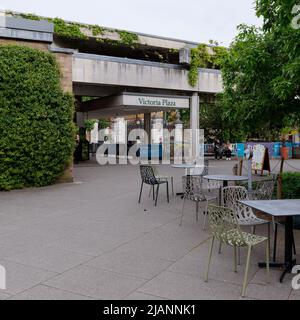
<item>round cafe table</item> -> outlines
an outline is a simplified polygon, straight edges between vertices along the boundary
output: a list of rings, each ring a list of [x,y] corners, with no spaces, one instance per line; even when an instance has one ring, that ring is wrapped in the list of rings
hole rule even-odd
[[[185,169],[185,175],[190,175],[190,172],[191,170],[196,168],[196,164],[175,164],[171,166],[174,168],[181,169]]]
[[[175,164],[171,166],[174,168],[181,169],[185,169],[185,176],[190,175],[191,170],[195,168],[197,166],[194,164]],[[176,195],[179,196],[183,197],[184,193],[182,192],[177,192]]]
[[[222,181],[223,183],[223,188],[228,186],[229,181],[247,181],[248,179],[249,178],[244,176],[230,175],[207,175],[203,178],[209,181],[212,180],[218,181]],[[219,204],[222,205],[222,188],[220,188],[219,193]]]
[[[222,181],[223,183],[223,187],[227,187],[229,181],[247,181],[248,179],[249,178],[245,176],[229,175],[207,175],[203,177],[209,181],[210,180]]]

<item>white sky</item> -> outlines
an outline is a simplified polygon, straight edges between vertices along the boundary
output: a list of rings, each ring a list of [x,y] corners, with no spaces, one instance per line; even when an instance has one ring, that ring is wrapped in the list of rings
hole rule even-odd
[[[220,44],[227,45],[232,41],[236,33],[236,26],[242,23],[260,25],[260,21],[255,15],[254,4],[255,0],[185,0],[181,1],[171,0],[85,0],[82,1],[72,0],[0,0],[0,8],[3,9],[37,14],[52,17],[59,17],[68,20],[81,22],[145,33],[198,42],[207,42],[211,39],[218,41]]]

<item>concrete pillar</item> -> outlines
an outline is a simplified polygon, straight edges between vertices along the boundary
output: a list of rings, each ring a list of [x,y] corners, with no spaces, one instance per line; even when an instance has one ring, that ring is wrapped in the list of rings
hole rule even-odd
[[[148,144],[151,144],[151,113],[145,113],[144,116],[144,129],[148,136]]]
[[[199,139],[198,135],[199,123],[199,109],[200,101],[199,96],[197,92],[194,92],[192,96],[190,102],[190,124],[192,132],[192,156],[195,160],[198,156],[199,152],[198,153],[199,145]]]
[[[84,127],[84,122],[86,119],[85,114],[82,112],[77,112],[76,114],[77,126],[80,127]]]

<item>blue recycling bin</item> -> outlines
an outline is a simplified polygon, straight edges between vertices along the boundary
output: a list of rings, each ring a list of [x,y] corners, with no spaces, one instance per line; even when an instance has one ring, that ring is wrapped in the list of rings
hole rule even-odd
[[[279,142],[275,142],[273,148],[273,157],[275,158],[279,158],[281,157],[280,150],[282,145],[283,144]]]
[[[237,143],[237,155],[239,158],[242,157],[240,158],[244,157],[245,146],[244,143]]]

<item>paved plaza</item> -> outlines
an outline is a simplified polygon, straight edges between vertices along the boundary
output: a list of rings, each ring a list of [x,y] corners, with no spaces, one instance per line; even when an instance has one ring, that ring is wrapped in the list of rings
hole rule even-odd
[[[5,299],[204,299],[240,299],[245,262],[245,251],[241,252],[241,263],[238,273],[234,273],[233,249],[224,247],[222,254],[218,254],[218,246],[214,249],[209,282],[204,282],[204,271],[206,267],[210,234],[202,229],[202,215],[196,223],[194,204],[187,201],[183,225],[179,227],[179,221],[182,199],[177,196],[172,196],[168,205],[164,187],[161,188],[157,208],[148,196],[149,189],[145,188],[141,204],[137,203],[140,181],[139,166],[99,166],[93,162],[74,166],[75,183],[55,185],[43,188],[20,190],[0,193],[0,264],[6,268],[7,276],[7,290],[0,291],[0,298]],[[256,246],[253,251],[250,272],[250,279],[246,299],[300,299],[300,291],[294,291],[291,286],[292,275],[288,275],[283,284],[279,283],[280,270],[271,270],[271,284],[265,283],[265,270],[260,270],[256,263],[264,260],[264,246]],[[217,161],[212,159],[210,173],[231,173],[235,161]],[[167,166],[160,166],[161,173],[175,176],[175,191],[181,191],[181,177],[185,171]],[[280,227],[279,232],[278,260],[282,260],[284,231]],[[297,257],[300,262],[300,233],[295,231],[296,237]],[[286,170],[300,167],[300,160],[290,160]],[[256,234],[266,234],[266,227],[259,227]],[[272,161],[271,168],[278,169],[277,161]]]

